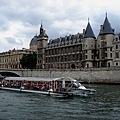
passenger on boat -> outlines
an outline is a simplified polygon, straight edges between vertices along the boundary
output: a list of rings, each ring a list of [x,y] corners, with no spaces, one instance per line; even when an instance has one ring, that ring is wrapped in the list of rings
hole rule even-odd
[[[50,86],[48,91],[51,92],[53,91],[52,86]]]
[[[45,85],[43,85],[41,89],[41,90],[45,90]]]
[[[0,87],[2,85],[1,81],[0,83]]]
[[[66,90],[66,88],[60,88],[61,93],[62,92],[65,92]]]
[[[24,87],[26,90],[26,83],[24,81]]]

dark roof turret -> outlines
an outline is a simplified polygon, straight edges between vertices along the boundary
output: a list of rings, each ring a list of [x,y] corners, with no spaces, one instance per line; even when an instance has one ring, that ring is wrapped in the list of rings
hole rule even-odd
[[[88,24],[86,28],[84,38],[93,37],[91,38],[96,38],[90,24],[88,20]]]
[[[107,16],[107,14],[104,22],[104,23],[102,27],[102,30],[100,34],[114,34],[114,30],[112,29],[108,19]]]
[[[42,36],[47,37],[48,37],[44,29],[43,30],[43,26],[41,22],[40,32],[39,36],[44,37]]]

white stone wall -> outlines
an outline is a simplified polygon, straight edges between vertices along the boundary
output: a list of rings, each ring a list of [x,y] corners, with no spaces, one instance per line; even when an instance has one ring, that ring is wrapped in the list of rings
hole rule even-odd
[[[120,83],[120,70],[111,70],[107,69],[109,70],[104,69],[106,70],[102,69],[102,71],[100,67],[99,69],[95,70],[86,70],[88,69],[84,70],[63,70],[65,71],[61,70],[62,71],[58,70],[54,70],[48,71],[44,70],[38,71],[37,70],[33,71],[27,70],[22,72],[24,73],[21,73],[22,76],[37,77],[71,77],[76,79],[80,81],[87,82],[90,80],[90,81],[94,83],[94,82],[97,83]]]

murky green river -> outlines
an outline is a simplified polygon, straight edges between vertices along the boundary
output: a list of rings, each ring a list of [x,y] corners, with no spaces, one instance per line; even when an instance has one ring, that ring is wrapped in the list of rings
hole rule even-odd
[[[29,93],[22,93],[10,91],[2,90],[0,90],[0,120],[120,120],[120,85],[93,85],[89,85],[95,88],[93,89],[96,89],[96,94],[90,97],[75,97],[63,99],[64,98],[55,98],[48,96],[44,96],[39,94]]]

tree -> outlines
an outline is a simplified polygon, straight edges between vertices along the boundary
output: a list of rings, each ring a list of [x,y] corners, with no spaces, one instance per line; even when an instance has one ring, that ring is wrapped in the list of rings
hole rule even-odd
[[[26,69],[24,68],[29,69],[35,69],[36,68],[37,60],[37,56],[35,52],[32,54],[26,54],[28,55],[24,54],[23,56],[21,60],[20,58],[20,63],[22,67],[22,68]]]

